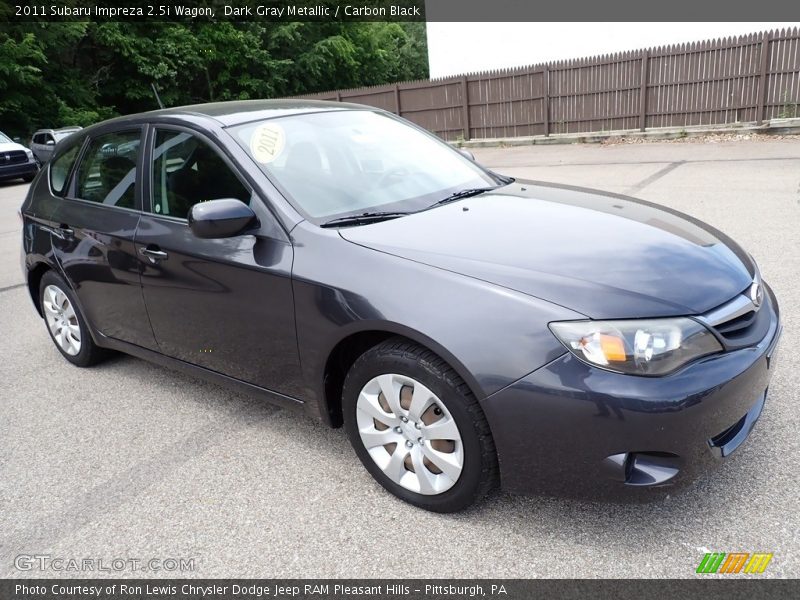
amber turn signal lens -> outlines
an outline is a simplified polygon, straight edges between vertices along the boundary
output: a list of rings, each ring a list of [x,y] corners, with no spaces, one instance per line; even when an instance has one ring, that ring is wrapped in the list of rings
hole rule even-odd
[[[608,361],[625,361],[626,359],[625,344],[623,339],[610,335],[604,334],[600,334],[600,341],[601,347],[605,356]]]
[[[606,361],[625,361],[626,359],[624,340],[615,336],[606,334],[600,334],[595,338],[594,343],[599,342],[600,348]],[[594,341],[590,338],[582,338],[580,345],[585,348]]]

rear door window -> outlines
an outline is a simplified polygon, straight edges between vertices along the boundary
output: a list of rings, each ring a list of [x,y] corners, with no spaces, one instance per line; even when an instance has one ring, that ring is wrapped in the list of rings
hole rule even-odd
[[[49,176],[51,188],[54,194],[62,197],[66,190],[67,179],[77,156],[81,144],[76,144],[65,152],[51,163],[49,167]]]
[[[133,131],[117,132],[96,137],[90,143],[77,170],[76,198],[112,206],[131,209],[136,208],[136,168],[140,147],[141,135],[139,130]]]

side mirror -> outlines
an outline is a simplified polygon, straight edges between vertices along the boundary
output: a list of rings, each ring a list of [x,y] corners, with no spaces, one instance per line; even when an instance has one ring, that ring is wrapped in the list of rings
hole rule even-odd
[[[14,137],[13,140],[16,143],[20,144],[22,143],[22,139],[19,137]]]
[[[48,146],[51,146],[55,145],[55,141],[51,139],[50,139],[46,141],[46,145]]]
[[[459,148],[458,151],[464,156],[470,160],[474,162],[476,161],[475,156],[468,150],[463,148]]]
[[[192,206],[188,216],[188,224],[190,229],[196,237],[207,239],[229,238],[239,235],[257,223],[257,217],[251,208],[237,199],[228,198],[213,200],[196,204]]]

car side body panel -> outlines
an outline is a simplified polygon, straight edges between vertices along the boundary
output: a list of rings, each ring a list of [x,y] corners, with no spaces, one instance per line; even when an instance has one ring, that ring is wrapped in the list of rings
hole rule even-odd
[[[336,230],[322,230],[308,223],[302,223],[292,231],[295,248],[294,283],[298,339],[307,397],[319,405],[325,416],[322,378],[328,355],[342,339],[360,331],[385,331],[405,336],[429,347],[443,357],[458,372],[479,398],[493,393],[565,353],[565,349],[550,332],[546,324],[551,321],[584,318],[581,314],[486,282],[400,258],[343,241]],[[497,303],[502,301],[503,311],[496,311]]]
[[[192,234],[185,221],[143,214],[136,237],[137,251],[152,247],[168,254],[165,259],[150,259],[139,252],[142,291],[160,351],[165,354],[286,395],[297,396],[301,378],[295,332],[294,305],[291,281],[292,247],[288,242],[251,234],[222,239],[199,239]]]
[[[84,315],[100,334],[151,349],[157,349],[141,292],[140,275],[140,264],[133,241],[140,217],[136,212],[114,209],[87,202],[64,199],[53,217],[58,224],[50,235],[56,261],[72,286],[84,310]]]

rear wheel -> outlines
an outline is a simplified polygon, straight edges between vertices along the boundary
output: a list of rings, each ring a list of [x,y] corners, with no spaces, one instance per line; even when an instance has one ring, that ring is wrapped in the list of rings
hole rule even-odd
[[[343,402],[345,427],[352,445],[365,467],[382,486],[400,498],[419,507],[438,512],[453,512],[466,508],[483,497],[497,482],[497,462],[494,445],[485,417],[476,399],[464,382],[442,359],[420,345],[398,338],[383,343],[369,350],[356,361],[345,379]]]
[[[92,366],[106,357],[109,352],[94,343],[85,321],[81,314],[75,301],[74,294],[61,277],[52,271],[48,271],[42,278],[40,285],[40,303],[45,322],[50,336],[59,352],[71,363],[81,367]]]

